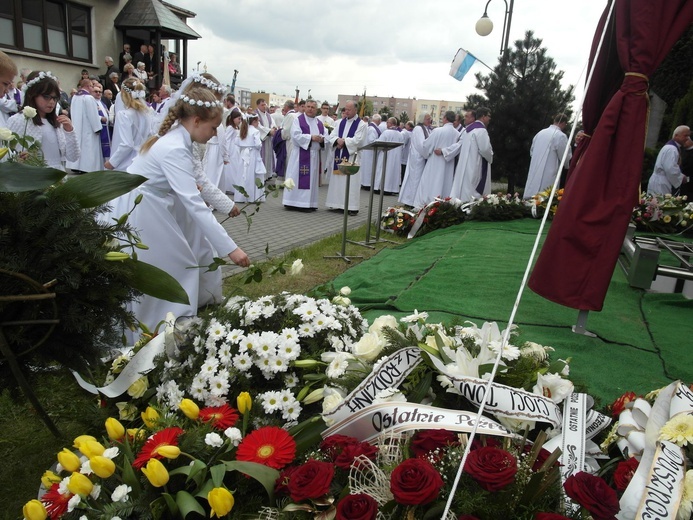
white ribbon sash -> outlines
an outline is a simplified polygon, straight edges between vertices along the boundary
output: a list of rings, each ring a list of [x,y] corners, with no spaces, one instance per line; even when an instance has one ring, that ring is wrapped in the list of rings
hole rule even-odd
[[[479,418],[476,413],[457,410],[449,410],[436,407],[405,402],[389,402],[367,406],[356,413],[335,424],[323,432],[323,438],[336,434],[348,435],[363,441],[372,442],[376,441],[383,431],[398,433],[411,430],[430,429],[445,429],[450,431],[471,432],[477,420],[479,421],[478,433],[482,434],[509,437],[516,435],[501,425],[483,416]]]
[[[635,518],[639,520],[653,520],[676,519],[683,492],[683,485],[685,474],[685,460],[681,448],[675,444],[667,441],[663,441],[658,444],[648,478],[648,483],[645,487],[643,495]]]

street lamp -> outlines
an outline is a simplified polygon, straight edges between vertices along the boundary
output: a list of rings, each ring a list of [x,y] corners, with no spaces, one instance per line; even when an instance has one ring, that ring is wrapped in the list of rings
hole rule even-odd
[[[199,73],[201,61],[198,61],[197,64],[197,70]]]
[[[514,0],[510,0],[509,5],[507,0],[503,0],[506,7],[504,18],[503,30],[500,53],[502,56],[508,47],[511,22],[513,12]],[[493,23],[487,14],[488,6],[492,0],[488,0],[486,4],[484,12],[481,18],[476,22],[475,29],[480,36],[487,36],[493,31]]]

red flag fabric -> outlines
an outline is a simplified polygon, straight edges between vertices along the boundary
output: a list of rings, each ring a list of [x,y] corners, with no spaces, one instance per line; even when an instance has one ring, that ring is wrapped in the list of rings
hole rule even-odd
[[[686,0],[615,0],[615,29],[611,45],[615,43],[621,68],[625,74],[621,86],[608,103],[592,136],[590,144],[567,182],[563,198],[529,282],[529,287],[544,298],[580,310],[601,310],[632,212],[638,199],[648,111],[648,79],[693,20],[693,2]],[[602,87],[593,83],[589,89]]]

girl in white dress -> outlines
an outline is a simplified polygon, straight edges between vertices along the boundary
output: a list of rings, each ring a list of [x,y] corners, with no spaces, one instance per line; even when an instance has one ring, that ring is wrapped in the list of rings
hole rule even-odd
[[[229,163],[229,158],[224,137],[225,130],[223,125],[220,125],[217,130],[217,135],[213,136],[207,143],[203,161],[203,168],[206,176],[213,185],[219,188],[222,192],[226,191],[226,187],[223,175],[224,166]],[[214,88],[213,91],[218,101],[221,102],[225,93],[225,89]],[[218,80],[212,75],[204,72],[201,76],[214,84],[219,85]]]
[[[28,121],[21,112],[14,115],[8,120],[8,128],[21,137],[25,134],[34,138],[34,140],[41,143],[41,151],[46,164],[50,167],[65,171],[65,160],[76,161],[80,158],[80,149],[78,140],[70,119],[65,114],[57,115],[55,109],[60,96],[60,90],[56,79],[50,72],[34,71],[27,78],[24,107],[33,107],[36,111],[36,115]],[[24,149],[20,146],[17,151],[21,153]]]
[[[209,295],[202,294],[205,284],[218,286],[215,296],[221,297],[221,277],[219,270],[211,272],[190,267],[211,264],[211,258],[204,259],[197,245],[197,239],[205,240],[207,247],[205,252],[215,252],[222,257],[227,256],[239,266],[247,267],[250,263],[247,255],[232,240],[203,201],[194,176],[192,142],[205,143],[214,135],[220,123],[223,107],[208,88],[192,85],[170,109],[159,130],[159,135],[151,138],[142,146],[141,151],[127,171],[145,176],[148,180],[138,188],[117,200],[113,214],[118,216],[132,207],[136,196],[143,194],[142,201],[136,206],[129,219],[131,226],[139,231],[142,242],[148,246],[149,250],[138,250],[139,258],[166,271],[182,285],[189,297],[190,304],[176,304],[144,295],[138,302],[131,304],[131,309],[137,319],[149,327],[155,327],[170,311],[176,316],[195,315],[200,303],[209,303]],[[197,232],[192,243],[180,223],[181,219],[191,224]],[[214,279],[214,283],[207,283],[206,278]]]
[[[106,169],[125,171],[136,157],[141,146],[151,136],[152,112],[145,102],[146,88],[139,80],[130,78],[123,83],[119,96],[122,100],[123,108],[116,113],[110,159],[104,165]]]
[[[224,164],[224,175],[223,173],[226,193],[235,194],[234,184],[238,184],[238,180],[241,175],[241,171],[240,150],[237,142],[240,128],[243,117],[239,109],[234,107],[227,118],[224,139],[229,159],[228,164]]]
[[[243,187],[247,195],[237,191],[234,197],[234,202],[263,202],[265,199],[264,190],[257,185],[257,180],[264,184],[266,171],[261,154],[262,143],[260,139],[259,122],[257,115],[252,114],[246,119],[242,120],[239,132],[239,138],[237,142],[240,149],[240,176],[236,184]]]

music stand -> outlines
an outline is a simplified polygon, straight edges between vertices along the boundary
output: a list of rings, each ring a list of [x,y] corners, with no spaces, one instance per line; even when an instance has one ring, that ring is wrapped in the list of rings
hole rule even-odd
[[[380,242],[380,225],[377,226],[376,237],[371,237],[372,210],[373,211],[374,186],[378,151],[384,151],[384,158],[381,172],[381,176],[379,200],[378,215],[382,215],[382,211],[384,192],[384,184],[387,161],[387,157],[389,150],[402,146],[402,143],[377,140],[361,148],[358,150],[373,150],[373,166],[371,174],[371,188],[369,202],[366,238],[365,242],[354,242],[362,246],[374,248],[370,244]],[[375,238],[375,242],[371,242],[370,238]],[[382,241],[394,243],[388,240],[382,239]]]
[[[344,206],[343,229],[341,251],[332,256],[324,256],[324,258],[340,258],[349,263],[351,262],[351,258],[363,258],[363,256],[346,256],[345,252],[347,239],[348,219],[349,208],[350,182],[351,176],[357,173],[360,167],[358,164],[354,165],[342,164],[338,165],[338,174],[346,176],[345,197]],[[333,175],[337,174],[335,171]],[[348,241],[354,243],[356,242],[350,241]]]

